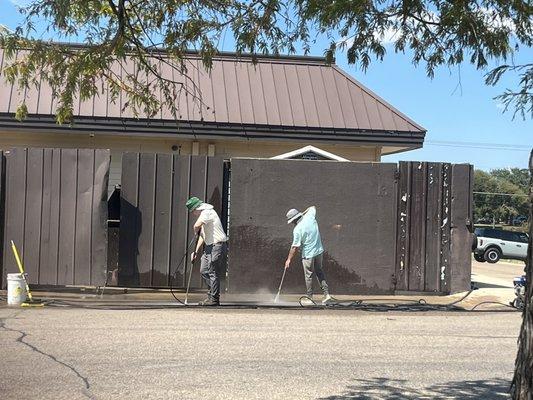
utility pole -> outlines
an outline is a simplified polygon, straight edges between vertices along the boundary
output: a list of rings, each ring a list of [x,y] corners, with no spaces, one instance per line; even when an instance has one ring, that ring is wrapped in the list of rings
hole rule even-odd
[[[525,272],[526,276],[526,285],[525,304],[523,312],[523,320],[520,332],[518,343],[519,348],[515,362],[515,371],[511,387],[511,397],[515,400],[533,400],[533,300],[533,219],[533,149],[529,161],[530,179],[529,198],[530,202],[529,207],[529,241]]]

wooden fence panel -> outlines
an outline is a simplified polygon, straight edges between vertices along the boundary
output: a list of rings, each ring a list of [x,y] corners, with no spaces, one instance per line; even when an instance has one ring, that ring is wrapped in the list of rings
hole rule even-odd
[[[292,226],[286,224],[285,214],[291,207],[303,210],[312,205],[316,206],[317,218],[324,247],[323,266],[332,293],[345,294],[394,293],[394,276],[397,200],[396,165],[384,163],[353,163],[322,161],[296,160],[232,159],[231,163],[230,258],[228,268],[228,290],[233,293],[275,293],[282,275],[284,262],[292,242]],[[283,293],[306,293],[300,263],[296,258],[293,265],[287,272],[283,285]]]
[[[106,246],[107,195],[106,190],[109,171],[109,150],[73,149],[33,149],[16,148],[5,153],[6,161],[6,209],[4,225],[3,252],[3,275],[18,271],[11,249],[11,239],[15,242],[20,253],[31,284],[48,285],[102,285],[105,281],[107,259]]]
[[[471,254],[472,238],[471,233],[468,228],[472,220],[472,204],[471,200],[472,192],[471,190],[473,178],[473,171],[472,166],[463,164],[461,165],[453,165],[452,170],[451,192],[452,196],[451,205],[451,222],[450,265],[451,269],[450,284],[450,291],[455,292],[463,290],[470,285],[471,277]]]
[[[448,293],[468,289],[470,277],[470,250],[471,237],[466,227],[467,215],[472,219],[472,187],[471,166],[440,163],[400,162],[399,167],[398,187],[396,277],[396,292],[410,291],[415,292],[435,292]]]
[[[119,258],[119,285],[147,287],[167,287],[171,282],[174,287],[183,287],[188,269],[188,258],[181,259],[193,237],[193,221],[185,207],[186,200],[191,196],[196,196],[206,201],[216,200],[218,209],[223,185],[223,159],[216,157],[154,154],[125,153],[123,157],[121,201],[121,212]],[[201,279],[199,273],[199,265],[196,265],[191,286],[201,288]],[[177,265],[181,268],[176,272]]]

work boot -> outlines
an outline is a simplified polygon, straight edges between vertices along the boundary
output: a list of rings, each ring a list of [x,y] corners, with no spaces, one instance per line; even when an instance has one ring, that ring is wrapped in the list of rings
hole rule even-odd
[[[219,301],[214,299],[208,298],[198,303],[199,306],[218,306],[220,305]]]
[[[328,294],[325,294],[323,299],[322,302],[323,305],[327,305],[333,303],[334,301],[332,297]]]

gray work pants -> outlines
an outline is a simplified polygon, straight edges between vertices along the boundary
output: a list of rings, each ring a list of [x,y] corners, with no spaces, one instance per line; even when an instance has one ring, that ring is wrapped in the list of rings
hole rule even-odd
[[[312,284],[312,277],[314,272],[319,282],[321,288],[324,294],[325,295],[329,294],[329,291],[325,275],[322,268],[323,253],[312,258],[302,259],[303,268],[304,272],[305,280],[307,291],[307,296],[312,297],[313,293]]]
[[[220,291],[220,276],[227,251],[227,246],[225,242],[211,245],[206,245],[201,260],[200,273],[208,288],[208,297],[213,300],[219,301]]]

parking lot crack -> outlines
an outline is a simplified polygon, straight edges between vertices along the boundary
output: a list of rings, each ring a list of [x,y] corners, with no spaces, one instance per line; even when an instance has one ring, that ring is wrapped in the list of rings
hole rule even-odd
[[[6,318],[0,318],[0,328],[6,331],[19,333],[21,335],[15,340],[29,348],[33,351],[42,355],[50,359],[56,363],[67,368],[71,371],[83,382],[84,388],[82,392],[87,398],[91,399],[95,399],[94,395],[90,394],[90,384],[88,378],[84,376],[74,367],[58,359],[53,355],[45,352],[34,345],[26,341],[25,338],[29,335],[24,331],[11,328],[6,325],[6,321],[10,319],[14,319],[19,313],[18,313]]]

